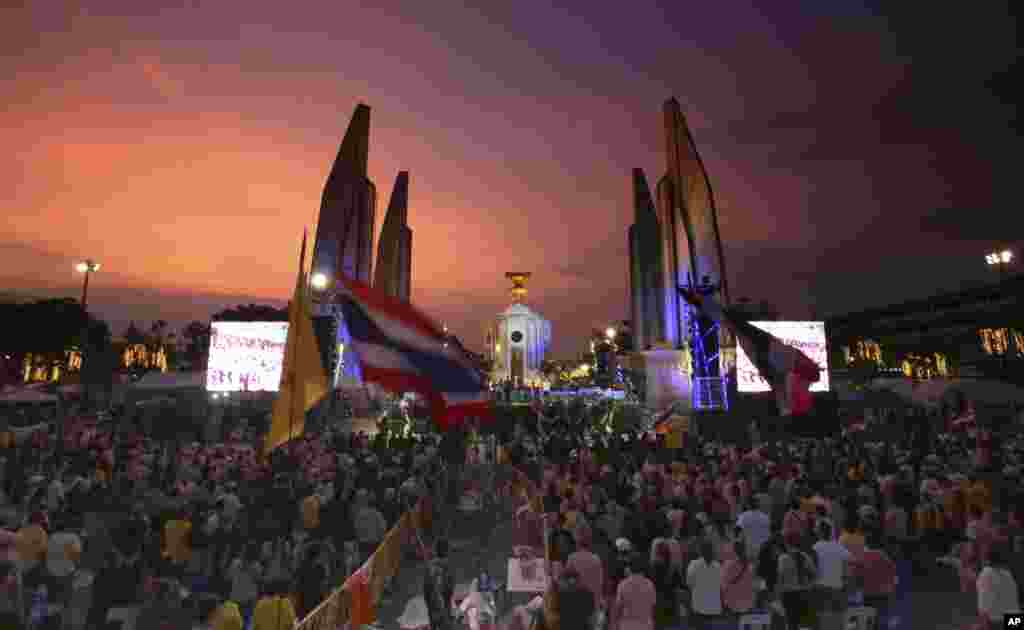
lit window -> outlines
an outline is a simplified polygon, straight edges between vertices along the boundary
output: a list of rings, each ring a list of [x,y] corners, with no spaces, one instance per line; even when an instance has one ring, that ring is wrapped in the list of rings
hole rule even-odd
[[[1006,354],[1009,347],[1009,340],[1007,336],[1007,329],[1003,328],[986,328],[978,330],[982,348],[987,354],[998,355]]]
[[[882,367],[882,354],[880,345],[876,342],[871,340],[859,340],[854,343],[853,347],[842,347],[847,364],[852,364],[858,360],[864,360],[872,362]]]

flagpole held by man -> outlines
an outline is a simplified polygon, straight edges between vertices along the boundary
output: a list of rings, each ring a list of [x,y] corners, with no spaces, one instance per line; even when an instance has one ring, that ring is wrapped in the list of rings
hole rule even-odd
[[[430,318],[413,306],[357,281],[342,277],[339,281],[338,301],[364,381],[373,383],[393,393],[415,392],[428,402],[435,423],[442,432],[464,423],[469,418],[487,419],[493,416],[490,392],[473,364],[457,344],[448,343],[448,334]]]

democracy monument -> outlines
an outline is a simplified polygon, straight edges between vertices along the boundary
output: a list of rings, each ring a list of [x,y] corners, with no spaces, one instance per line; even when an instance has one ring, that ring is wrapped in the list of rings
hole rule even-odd
[[[678,101],[673,98],[664,103],[663,113],[666,168],[652,195],[645,173],[639,167],[632,172],[634,223],[629,229],[630,309],[635,351],[626,359],[629,366],[645,375],[644,399],[648,407],[663,408],[670,404],[696,410],[728,409],[728,375],[735,365],[735,342],[725,330],[687,305],[676,289],[684,285],[728,305],[729,297],[724,256],[712,186]],[[324,188],[318,220],[311,273],[334,279],[342,275],[375,287],[400,300],[409,301],[411,288],[412,230],[408,227],[409,172],[402,170],[397,176],[377,244],[376,265],[372,260],[377,193],[375,183],[369,179],[370,107],[360,103],[355,109]],[[551,344],[551,324],[525,303],[529,273],[510,272],[512,302],[486,329],[486,353],[493,360],[492,381],[526,385],[541,385],[541,364]],[[321,349],[334,356],[324,362],[335,376],[333,387],[361,384],[357,359],[352,353],[342,317],[331,299],[320,299],[316,311]]]
[[[724,304],[729,303],[724,256],[711,184],[678,101],[673,98],[664,104],[664,132],[667,170],[656,185],[657,199],[653,200],[643,169],[633,169],[632,182],[635,219],[628,232],[631,295],[630,308],[636,352],[629,359],[631,367],[645,374],[647,406],[659,408],[672,404],[710,410],[728,408],[726,377],[735,364],[735,343],[723,328],[700,316],[684,302],[677,288],[685,285],[706,294],[714,294]]]
[[[411,289],[412,231],[408,225],[409,171],[402,171],[398,173],[379,237],[376,265],[372,266],[372,258],[377,197],[375,184],[368,178],[368,166],[370,135],[370,107],[360,103],[355,109],[333,165],[324,186],[318,220],[310,277],[320,274],[324,278],[348,277],[375,287],[396,298],[409,302]],[[322,353],[330,355],[325,361],[328,373],[335,375],[333,386],[353,386],[361,383],[357,359],[353,355],[341,314],[333,300],[320,299],[316,308],[318,335]]]

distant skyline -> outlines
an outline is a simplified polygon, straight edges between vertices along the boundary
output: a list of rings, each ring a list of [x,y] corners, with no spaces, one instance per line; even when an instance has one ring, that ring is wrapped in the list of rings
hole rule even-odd
[[[0,157],[0,189],[6,193],[0,231],[0,291],[78,297],[81,279],[72,264],[89,256],[104,264],[90,284],[90,308],[120,331],[129,320],[165,319],[176,326],[237,303],[283,304],[290,296],[302,230],[313,227],[324,182],[356,102],[372,106],[369,177],[387,187],[400,169],[413,172],[408,225],[415,231],[412,300],[478,350],[489,319],[508,304],[505,271],[532,271],[529,303],[553,323],[554,357],[570,356],[582,349],[589,329],[629,317],[627,230],[632,218],[631,171],[639,166],[655,181],[664,171],[660,107],[667,97],[679,98],[715,187],[732,296],[770,301],[791,319],[857,310],[996,280],[983,261],[984,252],[1024,241],[1017,172],[1020,140],[1012,85],[1018,82],[1015,22],[1006,2],[928,7],[926,29],[918,9],[898,3],[755,3],[727,0],[694,11],[653,1],[614,6],[571,1],[560,9],[535,0],[472,9],[453,1],[250,5],[241,13],[233,3],[55,2],[0,8],[0,92],[6,149]]]

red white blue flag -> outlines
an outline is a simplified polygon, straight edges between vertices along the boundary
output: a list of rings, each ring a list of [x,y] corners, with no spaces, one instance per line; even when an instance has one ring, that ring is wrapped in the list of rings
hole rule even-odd
[[[491,395],[474,365],[457,344],[450,343],[442,328],[413,306],[359,282],[342,279],[339,300],[353,352],[357,356],[363,379],[395,393],[415,392],[429,402],[436,423],[443,430],[468,418],[489,419],[493,411]]]
[[[809,389],[810,385],[820,379],[820,367],[799,349],[787,345],[773,335],[753,325],[746,316],[723,307],[712,296],[702,296],[680,286],[680,292],[686,300],[712,320],[729,327],[736,336],[737,341],[760,374],[770,385],[775,394],[781,415],[802,415],[810,412],[813,402]]]

